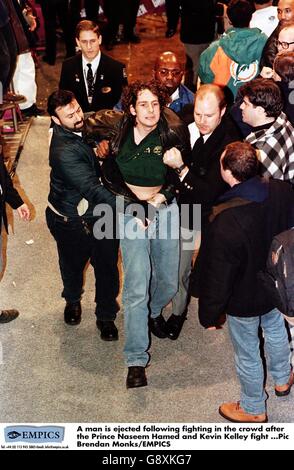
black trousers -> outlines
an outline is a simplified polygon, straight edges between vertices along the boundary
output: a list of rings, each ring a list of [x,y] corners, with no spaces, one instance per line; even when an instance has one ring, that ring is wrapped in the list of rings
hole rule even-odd
[[[101,3],[100,0],[84,0],[84,4],[86,12],[87,19],[96,22],[98,21],[98,14],[100,3]]]
[[[82,218],[65,220],[47,207],[46,212],[46,218],[48,227],[57,244],[60,271],[63,283],[63,290],[62,295],[67,301],[72,303],[79,301],[83,292],[83,272],[89,260],[94,269],[96,284],[96,292],[95,296],[96,308],[96,315],[99,320],[106,321],[115,320],[119,308],[116,301],[119,291],[119,275],[117,265],[119,241],[115,239],[106,239],[98,240],[94,238],[92,231],[94,220],[90,222],[85,222]]]
[[[3,93],[6,93],[13,76],[15,70],[17,55],[17,47],[13,31],[9,23],[0,29],[0,81],[3,87]]]
[[[42,0],[41,3],[42,13],[44,18],[44,22],[46,43],[46,56],[51,62],[55,62],[56,56],[56,18],[58,17],[60,24],[64,34],[64,38],[66,49],[66,53],[67,57],[75,55],[75,45],[73,41],[73,33],[70,28],[68,2],[68,0]]]
[[[165,0],[165,8],[167,19],[167,29],[171,29],[176,30],[179,21],[180,13],[180,0]]]
[[[136,25],[137,15],[139,8],[140,4],[140,0],[124,0],[126,1],[122,2],[124,5],[123,22],[124,28],[124,35],[125,39],[127,39],[131,38],[134,33],[134,29]]]

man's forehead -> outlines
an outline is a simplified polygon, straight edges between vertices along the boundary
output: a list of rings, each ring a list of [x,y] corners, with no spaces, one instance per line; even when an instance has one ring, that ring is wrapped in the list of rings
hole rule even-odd
[[[158,101],[158,97],[154,94],[153,94],[151,90],[147,89],[143,89],[145,90],[140,91],[137,96],[137,104],[138,102],[153,101]]]
[[[283,9],[289,8],[293,10],[294,10],[294,1],[288,0],[280,0],[278,4],[278,9],[285,10]]]
[[[218,100],[217,100],[216,96],[212,93],[208,93],[204,94],[200,94],[199,96],[196,96],[195,103],[195,108],[202,105],[207,106],[218,108],[219,106]]]
[[[170,68],[168,69],[182,68],[180,63],[178,59],[174,56],[169,56],[167,57],[160,57],[157,63],[156,69],[157,68]]]
[[[83,30],[85,31],[81,31],[78,39],[81,40],[85,40],[98,39],[98,37],[99,37],[97,33],[91,30]]]
[[[71,101],[71,102],[64,106],[60,106],[57,108],[56,109],[57,112],[61,112],[65,114],[70,114],[79,108],[79,104],[78,103],[75,99]]]
[[[292,27],[282,29],[279,34],[279,38],[289,39],[293,40],[294,38],[294,26],[290,26]]]

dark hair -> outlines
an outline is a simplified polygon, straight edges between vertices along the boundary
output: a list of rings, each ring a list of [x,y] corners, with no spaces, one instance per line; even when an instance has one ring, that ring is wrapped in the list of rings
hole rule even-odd
[[[69,104],[75,99],[75,95],[70,91],[66,90],[57,90],[50,95],[47,102],[47,110],[49,115],[52,116],[56,116],[57,118],[56,109],[59,107],[63,107]]]
[[[254,3],[259,5],[263,5],[269,3],[269,0],[254,0]]]
[[[259,173],[259,162],[256,150],[250,144],[246,142],[237,141],[227,145],[225,148],[225,152],[224,156],[221,161],[222,166],[224,170],[230,170],[234,178],[240,182],[243,182],[255,176]]]
[[[281,112],[283,108],[283,100],[281,92],[279,86],[271,79],[257,78],[247,83],[240,87],[239,92],[243,99],[246,95],[252,105],[257,106],[261,106],[265,111],[267,117],[272,117],[277,118]]]
[[[166,87],[162,85],[159,81],[154,80],[146,81],[146,82],[137,80],[128,86],[124,88],[122,95],[121,101],[123,110],[128,117],[128,118],[132,120],[133,126],[135,123],[135,116],[132,115],[130,111],[130,106],[135,107],[139,93],[144,90],[148,89],[152,93],[158,98],[161,110],[165,106],[170,102],[170,98]]]
[[[281,52],[275,57],[273,67],[275,71],[280,77],[284,82],[288,83],[294,80],[294,51],[283,51],[285,52]]]
[[[78,40],[81,32],[84,31],[93,31],[97,36],[99,38],[101,34],[100,31],[99,27],[95,22],[88,20],[81,20],[77,25],[75,31],[75,36]]]
[[[242,28],[249,27],[249,25],[254,9],[251,3],[246,0],[231,0],[228,6],[227,11],[227,15],[230,21],[234,27]]]

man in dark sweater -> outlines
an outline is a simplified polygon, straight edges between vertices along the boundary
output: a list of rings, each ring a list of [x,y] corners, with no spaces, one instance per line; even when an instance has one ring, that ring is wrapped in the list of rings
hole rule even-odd
[[[232,188],[219,198],[219,204],[215,207],[203,248],[203,264],[201,275],[199,306],[199,316],[201,324],[206,328],[215,329],[222,314],[226,313],[230,333],[235,353],[235,360],[237,372],[241,385],[241,402],[225,403],[220,406],[219,413],[231,422],[267,422],[266,395],[264,388],[264,375],[261,357],[258,332],[260,326],[263,330],[266,350],[269,360],[269,370],[275,382],[275,395],[280,396],[288,395],[293,383],[293,374],[289,360],[290,348],[282,314],[276,309],[274,300],[266,293],[258,273],[265,269],[270,243],[274,235],[294,225],[294,196],[291,186],[287,183],[274,180],[267,180],[257,176],[259,164],[255,149],[248,143],[237,142],[228,145],[221,158],[221,170],[223,178]]]

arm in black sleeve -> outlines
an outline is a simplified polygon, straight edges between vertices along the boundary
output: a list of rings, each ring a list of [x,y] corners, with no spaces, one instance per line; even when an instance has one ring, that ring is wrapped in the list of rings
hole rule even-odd
[[[223,213],[212,223],[202,246],[203,252],[203,257],[201,267],[199,306],[199,318],[201,325],[206,328],[216,325],[220,316],[225,313],[226,307],[233,291],[234,282],[237,277],[240,266],[241,252],[241,248],[238,244],[238,240],[234,240],[232,244],[232,236],[233,230],[230,226],[234,222]],[[227,226],[231,228],[228,231],[223,229]]]
[[[68,147],[61,152],[60,153],[60,158],[55,158],[55,166],[59,166],[59,170],[62,175],[64,182],[70,187],[74,188],[88,201],[93,204],[106,203],[111,205],[115,204],[115,196],[111,193],[103,186],[95,169],[95,155],[91,156],[86,150],[83,155],[80,149],[76,149],[73,147]]]
[[[23,201],[18,192],[14,187],[10,176],[9,175],[5,165],[3,161],[3,159],[2,154],[0,158],[1,172],[4,177],[4,186],[3,191],[6,191],[5,202],[7,202],[13,209],[17,209],[19,207],[23,204]]]
[[[212,163],[204,176],[199,176],[190,169],[185,177],[179,184],[179,190],[186,200],[187,198],[191,204],[213,204],[219,195],[226,191],[228,187],[221,176],[219,159]]]

